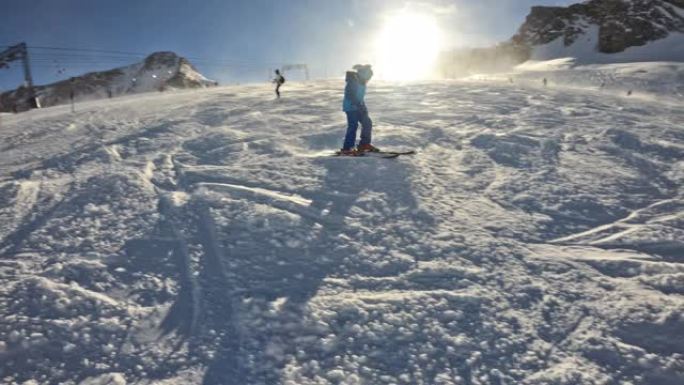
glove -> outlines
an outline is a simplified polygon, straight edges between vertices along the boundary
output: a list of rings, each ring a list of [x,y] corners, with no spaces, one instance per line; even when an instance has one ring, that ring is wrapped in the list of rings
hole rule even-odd
[[[358,107],[358,111],[363,114],[367,114],[368,112],[367,108],[365,104],[359,104]]]

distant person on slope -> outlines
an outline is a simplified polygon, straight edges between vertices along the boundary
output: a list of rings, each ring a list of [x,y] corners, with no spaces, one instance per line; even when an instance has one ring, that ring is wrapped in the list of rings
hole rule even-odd
[[[279,97],[280,99],[280,92],[279,90],[282,85],[285,81],[285,80],[284,76],[280,73],[279,69],[276,69],[275,72],[276,76],[272,82],[276,84],[276,88],[275,91],[278,99]]]
[[[378,152],[379,150],[371,144],[372,134],[372,122],[368,114],[364,99],[366,91],[366,85],[373,75],[371,65],[356,65],[352,68],[356,71],[348,71],[346,74],[346,85],[344,93],[343,110],[346,113],[348,125],[342,149],[340,151],[340,155],[354,156],[366,152]],[[358,146],[355,150],[356,135],[359,123],[362,125],[361,138]]]

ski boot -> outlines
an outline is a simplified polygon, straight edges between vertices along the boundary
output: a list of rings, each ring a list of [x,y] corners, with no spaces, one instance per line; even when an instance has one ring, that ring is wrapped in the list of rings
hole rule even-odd
[[[337,152],[337,155],[342,156],[359,156],[363,155],[362,153],[355,149],[342,149]]]
[[[357,151],[362,153],[367,152],[380,152],[382,151],[378,148],[370,144],[362,144],[364,145],[360,145],[357,147]]]

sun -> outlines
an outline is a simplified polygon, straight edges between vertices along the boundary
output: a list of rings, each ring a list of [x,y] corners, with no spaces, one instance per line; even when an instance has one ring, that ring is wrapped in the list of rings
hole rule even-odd
[[[377,70],[379,77],[389,80],[415,80],[427,78],[431,75],[441,49],[442,41],[442,34],[435,18],[429,16],[402,12],[387,19],[376,40]]]

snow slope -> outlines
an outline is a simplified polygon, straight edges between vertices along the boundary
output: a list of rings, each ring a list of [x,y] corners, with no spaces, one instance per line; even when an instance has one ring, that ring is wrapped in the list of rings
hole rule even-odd
[[[417,148],[418,155],[393,159],[329,157],[342,141],[341,81],[288,84],[279,102],[267,86],[226,87],[170,94],[148,94],[80,104],[73,115],[63,106],[2,117],[0,137],[0,378],[5,384],[218,384],[625,384],[672,385],[684,383],[684,109],[681,104],[663,104],[593,92],[481,82],[371,83],[367,99],[375,125],[375,145],[394,149]]]
[[[529,61],[516,66],[512,72],[493,74],[484,74],[471,76],[467,80],[481,81],[512,82],[520,86],[541,88],[543,79],[547,79],[549,87],[569,88],[614,96],[618,95],[625,96],[629,93],[630,97],[680,105],[684,94],[684,62],[642,62],[603,64],[580,65],[573,56],[551,60],[541,61]]]

